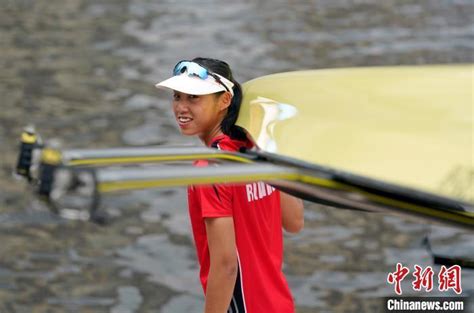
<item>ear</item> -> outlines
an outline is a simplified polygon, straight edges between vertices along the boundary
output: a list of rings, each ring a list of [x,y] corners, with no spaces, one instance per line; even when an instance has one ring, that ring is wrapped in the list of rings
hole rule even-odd
[[[232,100],[232,96],[230,92],[224,92],[219,98],[219,110],[222,111],[226,109],[230,106]]]

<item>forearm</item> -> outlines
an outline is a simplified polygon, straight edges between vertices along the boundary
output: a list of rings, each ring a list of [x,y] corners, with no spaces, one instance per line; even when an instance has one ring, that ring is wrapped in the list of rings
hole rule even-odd
[[[216,266],[211,266],[208,277],[205,302],[205,313],[226,313],[232,298],[234,288],[237,275],[237,259],[234,265],[228,266],[224,265]]]

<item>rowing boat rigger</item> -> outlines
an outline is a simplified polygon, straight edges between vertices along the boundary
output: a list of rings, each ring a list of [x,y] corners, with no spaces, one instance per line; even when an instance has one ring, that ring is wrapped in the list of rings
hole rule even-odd
[[[398,214],[474,230],[473,147],[472,136],[473,122],[472,107],[473,65],[457,65],[453,66],[392,67],[305,71],[270,75],[247,82],[244,86],[245,97],[238,122],[258,144],[258,149],[234,153],[206,148],[161,146],[155,147],[71,150],[57,149],[43,145],[33,128],[26,129],[22,136],[17,172],[35,186],[36,192],[50,203],[54,211],[60,213],[68,212],[66,199],[75,196],[83,200],[76,207],[87,218],[98,219],[100,194],[126,190],[199,184],[256,182],[265,180],[276,187],[308,200],[340,208]],[[199,168],[191,166],[190,160],[213,159],[219,166]]]

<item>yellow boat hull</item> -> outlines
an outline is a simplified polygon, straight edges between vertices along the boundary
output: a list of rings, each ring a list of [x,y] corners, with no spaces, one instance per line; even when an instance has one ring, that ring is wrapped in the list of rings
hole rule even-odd
[[[381,67],[302,71],[264,76],[244,84],[244,99],[237,123],[246,129],[263,150],[368,177],[472,203],[474,202],[473,127],[473,112],[474,66],[470,65]]]

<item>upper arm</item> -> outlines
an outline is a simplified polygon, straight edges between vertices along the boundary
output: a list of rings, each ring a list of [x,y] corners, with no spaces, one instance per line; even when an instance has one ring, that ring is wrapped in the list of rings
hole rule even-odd
[[[280,200],[282,215],[282,224],[284,229],[289,232],[294,233],[301,231],[304,226],[304,214],[303,201],[300,199],[280,191]]]
[[[214,264],[223,264],[233,263],[236,258],[236,249],[234,223],[233,216],[232,191],[232,187],[228,185],[224,185],[214,184],[215,185],[202,186],[198,187],[201,205],[201,214],[205,224],[211,261],[211,266]]]
[[[219,217],[217,218],[205,218],[205,222],[208,242],[210,256],[211,262],[211,266],[218,264],[226,266],[237,266],[237,257],[235,235],[233,217]]]

